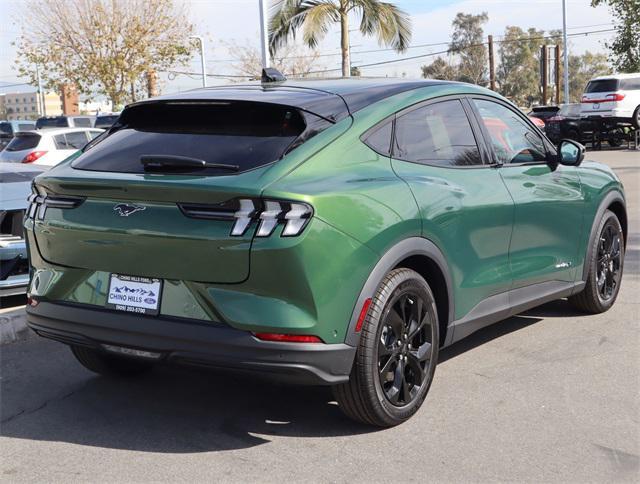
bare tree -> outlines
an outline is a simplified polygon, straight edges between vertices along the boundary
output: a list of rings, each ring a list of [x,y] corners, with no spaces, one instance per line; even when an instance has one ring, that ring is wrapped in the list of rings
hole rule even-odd
[[[192,46],[188,36],[194,31],[185,9],[174,4],[173,0],[26,0],[24,7],[22,34],[18,42],[18,70],[21,75],[30,77],[35,84],[35,64],[39,65],[42,76],[47,88],[56,88],[63,83],[73,83],[81,94],[90,95],[95,93],[107,96],[115,106],[121,105],[127,100],[135,100],[146,86],[148,72],[160,71],[185,63],[190,59]]]
[[[289,77],[306,77],[324,69],[324,66],[319,62],[320,57],[318,51],[301,47],[293,43],[284,45],[279,51],[277,55],[272,58],[272,66],[284,74]],[[230,42],[225,45],[231,54],[238,61],[234,67],[237,74],[246,76],[250,78],[255,78],[260,77],[262,66],[261,54],[258,48],[251,45],[247,42],[241,46],[235,42]]]

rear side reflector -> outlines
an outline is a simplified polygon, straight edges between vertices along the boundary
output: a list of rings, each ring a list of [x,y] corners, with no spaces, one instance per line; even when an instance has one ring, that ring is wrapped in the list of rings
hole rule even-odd
[[[362,328],[365,319],[372,300],[373,299],[370,298],[366,299],[362,307],[361,311],[359,315],[355,329],[355,332],[360,332]]]
[[[267,333],[254,333],[255,337],[263,341],[287,342],[302,343],[324,343],[319,337],[312,335],[299,335],[289,334]]]

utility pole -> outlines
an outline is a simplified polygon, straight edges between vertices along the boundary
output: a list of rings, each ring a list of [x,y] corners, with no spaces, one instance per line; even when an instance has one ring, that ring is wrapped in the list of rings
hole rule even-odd
[[[268,42],[268,31],[267,22],[268,18],[267,9],[267,2],[264,0],[259,0],[260,14],[260,25],[261,43],[262,65],[263,68],[267,68],[270,67],[270,60]]]
[[[542,84],[542,105],[547,105],[547,97],[548,75],[548,49],[546,44],[541,47],[541,68]]]
[[[560,103],[560,48],[559,44],[556,44],[555,49],[555,60],[554,58],[555,64],[554,68],[555,70],[555,98],[556,98],[555,102],[558,106]],[[565,98],[565,103],[568,102]]]
[[[202,79],[203,87],[207,87],[206,72],[205,60],[204,49],[204,45],[203,38],[200,36],[190,36],[189,38],[197,39],[199,42],[200,49],[201,65]]]
[[[566,0],[562,0],[563,14],[563,32],[564,54],[564,102],[568,103],[570,98],[569,95],[569,58],[568,49],[567,26],[567,9]]]
[[[489,65],[490,89],[494,91],[496,90],[495,68],[494,53],[493,35],[488,35],[488,43]]]
[[[43,93],[41,80],[38,63],[35,64],[38,89],[37,96],[38,102],[39,100],[40,107],[38,111],[40,116],[46,116],[45,98]]]

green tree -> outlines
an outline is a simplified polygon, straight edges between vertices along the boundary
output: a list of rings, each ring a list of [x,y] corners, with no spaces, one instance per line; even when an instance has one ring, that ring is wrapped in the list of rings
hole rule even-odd
[[[499,48],[499,65],[496,71],[496,78],[499,92],[519,105],[530,105],[540,97],[540,56],[541,46],[545,44],[544,32],[531,28],[525,31],[519,27],[508,26]]]
[[[72,83],[79,93],[87,95],[98,94],[107,96],[115,106],[137,98],[146,88],[148,78],[157,72],[185,63],[190,59],[192,46],[188,36],[194,31],[185,10],[175,6],[173,0],[28,0],[25,4],[25,11],[21,37],[18,41],[18,70],[21,75],[30,77],[32,83],[36,83],[35,64],[39,65],[41,76],[47,88],[58,89],[61,84]]]
[[[456,66],[453,66],[449,61],[442,57],[438,56],[431,64],[422,66],[421,69],[423,78],[444,80],[457,80],[458,76],[458,72]]]
[[[615,20],[615,25],[616,35],[614,41],[604,43],[611,53],[610,58],[612,64],[619,72],[640,72],[640,0],[592,0],[591,5],[595,7],[604,4],[610,6],[610,11]]]
[[[341,29],[342,77],[350,77],[349,26],[349,16],[352,12],[360,17],[359,29],[362,35],[376,35],[381,45],[390,46],[399,52],[405,51],[411,40],[411,29],[410,16],[391,3],[375,0],[276,0],[271,9],[272,13],[269,24],[269,35],[270,49],[273,54],[295,36],[298,30],[302,29],[303,41],[312,49],[316,48],[319,42],[327,33],[332,23],[339,23]]]
[[[457,67],[458,73],[458,80],[475,84],[485,84],[487,76],[487,49],[484,43],[484,32],[482,27],[488,20],[488,16],[486,12],[478,15],[466,14],[459,12],[453,22],[453,28],[452,41],[450,45],[450,50],[459,57],[459,62]]]
[[[581,55],[569,55],[569,81],[571,102],[580,102],[582,94],[587,83],[591,78],[612,73],[607,61],[607,55],[600,53],[592,53],[588,51]]]
[[[451,43],[449,47],[449,56],[445,58],[439,56],[430,64],[421,67],[423,77],[429,78],[467,82],[482,85],[486,83],[487,73],[487,50],[484,44],[484,34],[482,25],[488,21],[487,13],[476,15],[459,12],[452,23],[453,30]]]

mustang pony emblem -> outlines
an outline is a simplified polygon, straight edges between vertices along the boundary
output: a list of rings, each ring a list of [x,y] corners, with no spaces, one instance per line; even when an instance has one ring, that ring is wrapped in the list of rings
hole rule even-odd
[[[138,211],[142,211],[147,208],[143,206],[121,203],[114,206],[113,210],[117,212],[119,216],[127,217],[132,214]]]

